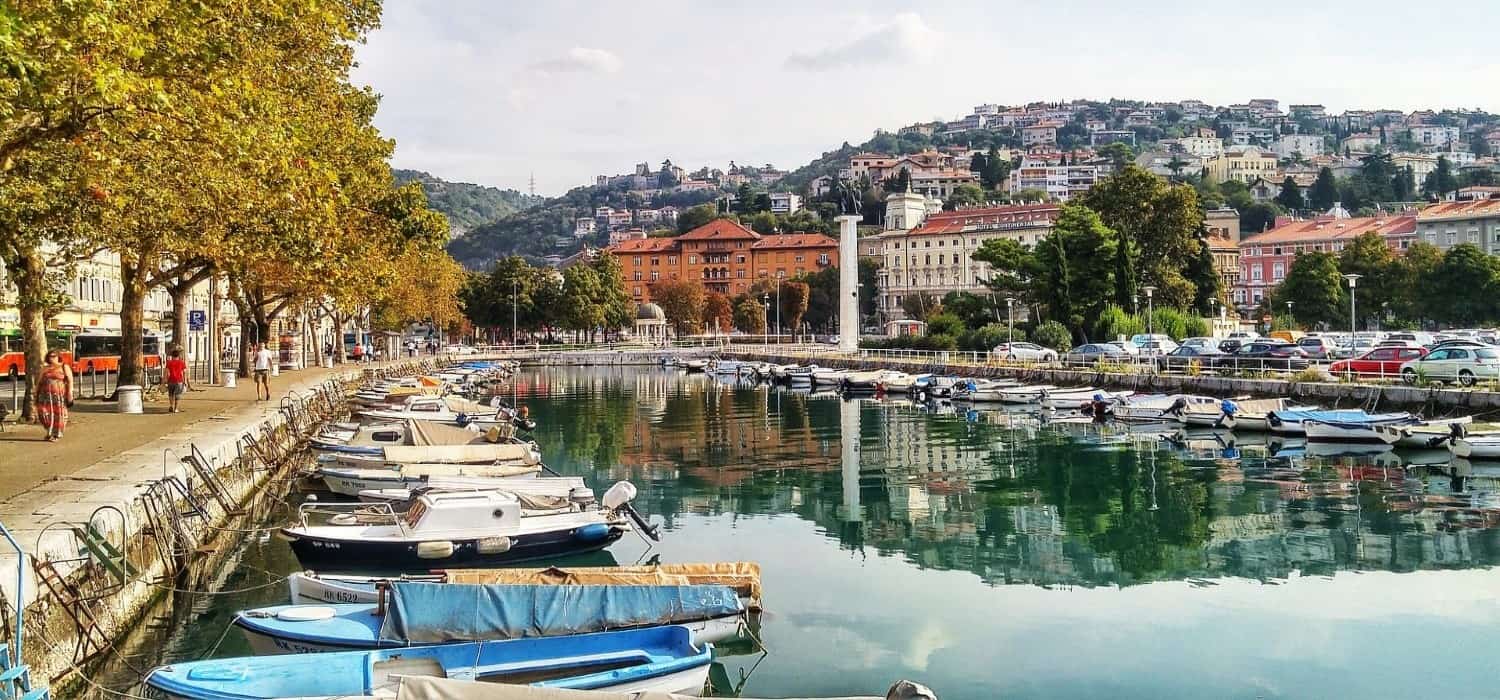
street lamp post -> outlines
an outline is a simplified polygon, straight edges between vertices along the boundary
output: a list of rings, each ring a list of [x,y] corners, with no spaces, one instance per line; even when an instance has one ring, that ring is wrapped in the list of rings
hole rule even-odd
[[[769,294],[763,293],[762,297],[763,307],[763,327],[768,325],[769,317],[769,308],[770,298]]]
[[[1286,303],[1289,320],[1294,326],[1296,322],[1295,317],[1293,311],[1293,307],[1294,301],[1289,300],[1284,303]]]
[[[1148,334],[1154,335],[1154,305],[1153,296],[1155,288],[1149,285],[1141,288],[1145,294],[1148,301]]]
[[[517,320],[518,316],[517,312],[518,280],[513,279],[512,282],[513,291],[512,296],[512,329],[511,344],[513,348],[517,345]]]
[[[1015,299],[1012,297],[1006,297],[1007,313],[1008,335],[1008,343],[1013,343],[1013,306]]]
[[[1351,327],[1350,336],[1352,344],[1354,335],[1356,331],[1356,317],[1355,294],[1356,282],[1362,275],[1350,273],[1342,275],[1347,282],[1350,290],[1350,294],[1351,316],[1350,321]]]
[[[780,299],[781,293],[781,288],[783,285],[784,272],[778,271],[777,276],[778,283],[776,290],[777,315],[776,332],[779,345],[782,326],[781,310],[782,306]]]

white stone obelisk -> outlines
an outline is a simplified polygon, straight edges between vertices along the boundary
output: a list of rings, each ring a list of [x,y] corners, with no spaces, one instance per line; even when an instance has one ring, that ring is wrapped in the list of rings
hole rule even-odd
[[[839,225],[840,232],[839,245],[839,263],[840,273],[839,296],[839,342],[838,347],[841,352],[855,352],[858,348],[858,343],[860,332],[858,306],[858,266],[857,225],[862,216],[845,214],[835,218]]]

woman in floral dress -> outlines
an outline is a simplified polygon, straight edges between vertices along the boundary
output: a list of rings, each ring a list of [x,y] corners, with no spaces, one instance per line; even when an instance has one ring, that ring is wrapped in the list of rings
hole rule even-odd
[[[68,408],[72,401],[73,380],[71,370],[62,360],[59,350],[50,350],[45,357],[46,365],[39,378],[36,391],[36,410],[39,421],[47,430],[46,441],[53,442],[62,437],[68,418]]]

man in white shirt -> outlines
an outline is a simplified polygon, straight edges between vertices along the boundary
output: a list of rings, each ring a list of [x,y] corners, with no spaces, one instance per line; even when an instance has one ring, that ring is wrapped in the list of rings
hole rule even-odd
[[[264,400],[270,401],[270,393],[268,380],[273,359],[273,353],[262,343],[257,343],[252,355],[253,365],[253,373],[257,394],[257,400],[262,400],[261,392],[264,388]]]

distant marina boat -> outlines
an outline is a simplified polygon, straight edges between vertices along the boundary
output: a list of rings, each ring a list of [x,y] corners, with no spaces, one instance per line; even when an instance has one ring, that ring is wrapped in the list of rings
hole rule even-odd
[[[1268,413],[1266,420],[1271,432],[1286,435],[1309,435],[1305,422],[1311,421],[1320,425],[1313,428],[1320,441],[1364,441],[1364,436],[1379,442],[1378,437],[1367,427],[1373,424],[1409,422],[1414,418],[1408,413],[1369,414],[1362,410],[1303,410],[1287,409]]]
[[[1422,449],[1439,448],[1447,447],[1453,439],[1459,438],[1500,434],[1500,425],[1490,423],[1474,424],[1470,415],[1455,418],[1420,421],[1409,424],[1380,425],[1373,427],[1377,437],[1388,444],[1403,447]]]
[[[170,700],[222,700],[391,695],[406,676],[436,677],[464,681],[528,684],[547,688],[641,692],[698,693],[705,683],[712,658],[712,645],[693,646],[690,630],[678,625],[567,636],[476,642],[318,654],[304,654],[216,659],[172,664],[151,670],[143,683]]]
[[[1094,396],[1102,396],[1106,402],[1115,402],[1126,399],[1133,395],[1133,391],[1110,391],[1088,387],[1078,388],[1052,389],[1044,390],[1041,400],[1043,407],[1052,410],[1065,410],[1079,408],[1084,404],[1094,400]]]

